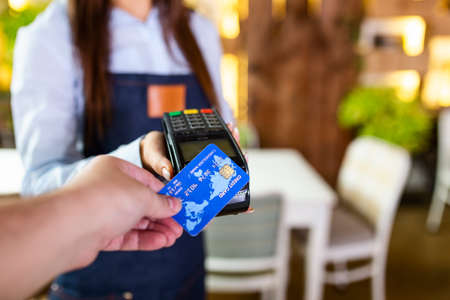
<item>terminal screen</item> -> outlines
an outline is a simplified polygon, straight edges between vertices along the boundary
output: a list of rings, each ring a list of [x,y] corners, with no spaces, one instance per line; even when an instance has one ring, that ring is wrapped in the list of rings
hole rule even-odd
[[[189,162],[209,144],[214,144],[222,150],[227,156],[232,157],[237,157],[236,153],[230,141],[226,139],[210,139],[208,140],[183,142],[179,144],[182,154],[184,162]]]

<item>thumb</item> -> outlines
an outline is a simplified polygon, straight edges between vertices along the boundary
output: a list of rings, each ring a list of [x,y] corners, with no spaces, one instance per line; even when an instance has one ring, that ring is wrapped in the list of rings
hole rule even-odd
[[[167,157],[165,144],[164,137],[162,133],[157,131],[151,131],[145,138],[145,147],[144,152],[145,160],[151,169],[164,178],[169,181],[173,174],[173,168],[171,163]]]
[[[177,198],[169,196],[158,194],[150,190],[149,191],[151,195],[147,199],[146,217],[151,218],[158,219],[167,218],[173,216],[181,210],[182,206],[181,201]]]
[[[163,186],[163,184],[147,171],[125,161],[119,160],[115,160],[119,168],[128,178],[132,178],[134,182],[140,186],[143,193],[135,199],[144,204],[144,209],[143,214],[150,218],[166,218],[175,215],[181,210],[182,206],[181,201],[178,199],[170,196],[158,194],[157,193]]]
[[[165,156],[157,154],[152,156],[153,157],[149,160],[151,161],[152,169],[159,175],[163,177],[168,181],[170,181],[173,175],[173,168],[171,163]]]

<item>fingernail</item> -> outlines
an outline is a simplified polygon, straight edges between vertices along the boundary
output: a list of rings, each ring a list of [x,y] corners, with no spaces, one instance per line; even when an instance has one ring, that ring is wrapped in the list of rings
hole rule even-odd
[[[167,168],[163,167],[162,170],[162,174],[165,179],[169,181],[170,181],[171,177],[170,173]]]
[[[169,205],[170,209],[173,210],[179,210],[178,208],[180,200],[176,198],[172,197],[168,197],[168,200],[167,198]]]

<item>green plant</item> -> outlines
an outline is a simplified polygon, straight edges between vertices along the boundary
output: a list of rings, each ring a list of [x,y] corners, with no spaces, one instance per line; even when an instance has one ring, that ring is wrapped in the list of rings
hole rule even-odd
[[[39,4],[31,5],[21,12],[16,12],[10,9],[5,9],[0,12],[0,130],[13,131],[13,126],[11,116],[11,110],[9,100],[9,87],[11,78],[13,54],[13,51],[17,34],[20,27],[28,25],[35,19],[37,15],[45,9],[47,2],[39,2]]]
[[[378,137],[387,141],[401,146],[413,153],[418,153],[427,149],[433,125],[432,116],[420,105],[419,101],[408,102],[402,102],[398,97],[394,89],[390,88],[368,87],[357,87],[349,93],[341,103],[338,112],[338,120],[340,125],[345,128],[351,128],[356,129],[358,135],[366,135]]]
[[[12,64],[12,56],[17,33],[18,29],[23,26],[30,24],[36,17],[46,7],[46,3],[43,4],[31,6],[21,12],[16,12],[10,9],[6,9],[0,13],[0,27],[1,33],[3,37],[4,49],[4,53],[1,53],[1,57],[2,63]]]

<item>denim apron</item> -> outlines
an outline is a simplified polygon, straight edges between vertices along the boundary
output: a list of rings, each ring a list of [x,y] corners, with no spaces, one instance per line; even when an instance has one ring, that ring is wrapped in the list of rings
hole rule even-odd
[[[157,300],[201,300],[205,298],[204,278],[205,274],[203,241],[202,234],[194,238],[184,233],[172,247],[150,252],[101,252],[93,264],[85,268],[61,275],[54,282],[51,287],[50,300],[65,299],[134,299]],[[109,153],[121,145],[129,143],[152,130],[161,130],[161,118],[148,118],[147,109],[147,87],[153,85],[185,85],[185,102],[186,108],[196,108],[211,107],[209,102],[197,80],[194,75],[172,75],[168,76],[140,74],[111,74],[112,88],[111,93],[112,122],[102,140],[85,154],[89,156]]]

